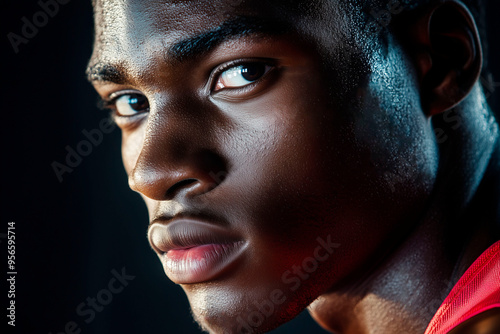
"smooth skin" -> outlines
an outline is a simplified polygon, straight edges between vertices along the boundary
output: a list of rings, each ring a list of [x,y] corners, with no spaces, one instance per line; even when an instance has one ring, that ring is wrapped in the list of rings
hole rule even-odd
[[[423,333],[442,300],[475,258],[498,238],[498,203],[490,195],[499,188],[499,132],[477,80],[481,69],[481,47],[475,24],[468,10],[458,1],[438,1],[420,10],[394,17],[395,34],[383,30],[384,39],[365,29],[355,6],[344,1],[152,1],[98,1],[95,5],[96,39],[87,74],[112,113],[123,134],[122,153],[131,188],[142,195],[152,221],[181,214],[207,217],[248,243],[241,261],[207,283],[181,284],[189,300],[194,317],[204,330],[213,333],[242,333],[242,322],[251,323],[253,332],[266,332],[291,319],[307,307],[315,320],[328,331],[343,333]],[[314,270],[303,261],[314,256],[320,239],[336,245],[332,253],[323,252]],[[272,314],[256,319],[257,304],[274,299]]]

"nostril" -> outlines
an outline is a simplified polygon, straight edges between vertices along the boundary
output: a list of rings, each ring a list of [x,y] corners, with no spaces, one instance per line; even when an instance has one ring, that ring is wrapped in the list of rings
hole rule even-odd
[[[129,174],[129,184],[132,189],[151,199],[159,201],[170,200],[180,196],[187,197],[195,197],[211,191],[219,185],[226,177],[227,172],[225,160],[215,152],[208,150],[200,150],[193,152],[188,151],[184,153],[187,156],[174,159],[168,159],[168,162],[158,159],[163,156],[146,151],[141,152],[136,164]]]
[[[167,190],[166,195],[167,199],[171,199],[181,190],[188,187],[194,183],[198,182],[197,180],[193,178],[188,178],[190,179],[185,179],[180,181],[176,183],[168,189]]]

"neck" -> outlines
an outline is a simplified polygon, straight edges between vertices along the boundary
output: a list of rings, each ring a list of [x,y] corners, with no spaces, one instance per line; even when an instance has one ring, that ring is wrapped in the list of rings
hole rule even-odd
[[[442,149],[447,159],[441,162],[441,170],[436,183],[436,190],[428,214],[407,239],[402,242],[370,275],[357,282],[324,294],[310,305],[309,310],[314,319],[325,328],[333,332],[352,334],[385,333],[423,333],[439,307],[457,281],[480,254],[499,238],[498,225],[500,221],[498,203],[500,184],[500,143],[497,124],[490,121],[491,114],[480,101],[485,97],[479,89],[456,111],[461,117],[461,126],[465,128],[451,130],[449,140]],[[461,150],[452,148],[461,143]],[[475,161],[464,160],[472,155]],[[492,196],[493,191],[498,192]]]

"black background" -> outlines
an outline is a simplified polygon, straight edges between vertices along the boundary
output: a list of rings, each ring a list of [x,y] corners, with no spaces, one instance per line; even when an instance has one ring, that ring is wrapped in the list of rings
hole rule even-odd
[[[189,306],[182,289],[169,281],[146,239],[147,213],[139,196],[128,189],[119,151],[120,135],[118,128],[103,136],[103,141],[70,172],[63,174],[63,181],[59,181],[51,165],[55,161],[65,164],[68,146],[74,149],[85,137],[82,131],[97,129],[101,120],[109,116],[96,108],[97,96],[85,79],[84,70],[91,53],[92,37],[92,13],[90,0],[74,0],[61,6],[58,10],[28,43],[19,45],[19,52],[15,53],[7,37],[9,31],[20,35],[24,16],[30,20],[41,9],[37,1],[9,1],[3,5],[3,57],[2,158],[0,241],[2,272],[7,274],[7,223],[13,221],[16,227],[16,333],[63,333],[67,322],[74,321],[82,333],[200,333],[190,315]],[[107,288],[113,270],[120,271],[136,277],[87,324],[88,316],[77,315],[77,306]],[[498,63],[493,60],[498,51],[499,21],[496,16],[500,13],[498,1],[490,0],[490,67],[500,83]],[[279,329],[275,333],[325,333],[304,312],[299,318]],[[496,83],[487,90],[488,100],[497,110],[500,85]],[[8,288],[2,284],[2,321],[7,324]]]

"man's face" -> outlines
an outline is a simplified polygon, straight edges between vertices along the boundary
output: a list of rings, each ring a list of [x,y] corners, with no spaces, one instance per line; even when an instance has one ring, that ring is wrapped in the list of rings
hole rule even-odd
[[[159,256],[170,279],[181,285],[188,297],[196,320],[206,329],[217,333],[259,331],[273,328],[295,316],[321,294],[346,283],[355,283],[386,252],[395,246],[420,217],[433,186],[437,167],[437,151],[430,122],[420,109],[420,98],[411,62],[389,37],[387,48],[369,42],[350,20],[352,13],[336,2],[303,6],[297,10],[290,4],[281,6],[271,1],[171,1],[107,1],[96,6],[96,45],[91,61],[91,76],[99,93],[119,114],[115,118],[123,133],[122,154],[131,187],[142,195],[150,213],[149,240]]]

